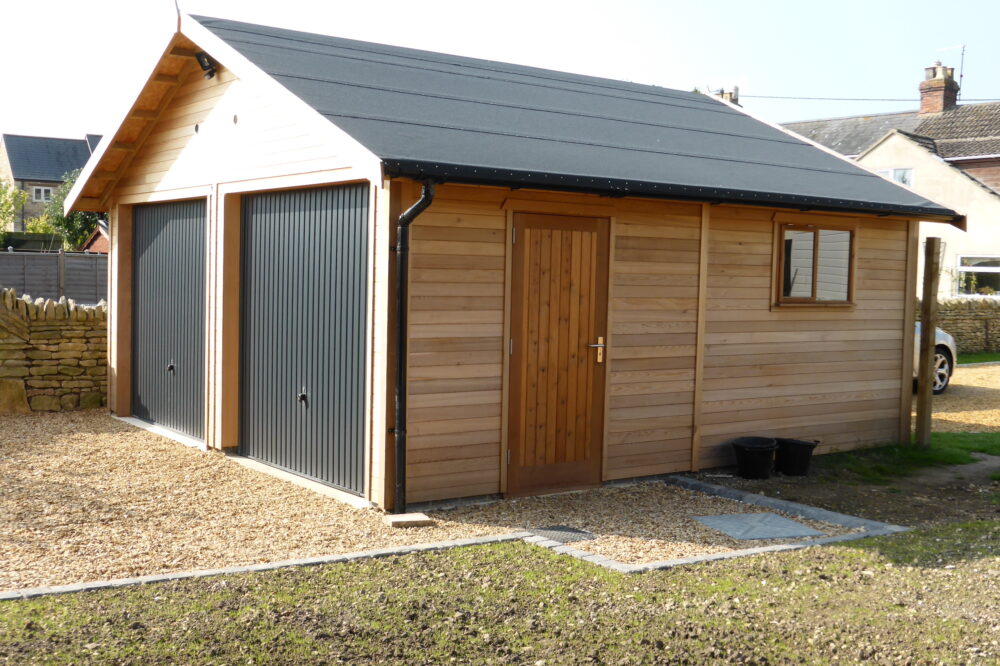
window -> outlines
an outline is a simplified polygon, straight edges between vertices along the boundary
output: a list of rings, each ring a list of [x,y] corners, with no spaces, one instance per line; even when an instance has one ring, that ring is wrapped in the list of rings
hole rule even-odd
[[[972,296],[1000,296],[1000,257],[994,256],[960,256],[959,260],[958,273],[958,294]]]
[[[33,187],[32,202],[50,202],[52,197],[52,188],[46,187]]]
[[[836,229],[820,229],[812,226],[782,225],[781,229],[780,274],[778,303],[788,303],[843,304],[850,303],[852,295],[853,248],[854,234],[852,230]]]
[[[877,174],[893,181],[909,187],[912,187],[913,176],[911,168],[895,168],[893,169],[884,169],[876,170]]]

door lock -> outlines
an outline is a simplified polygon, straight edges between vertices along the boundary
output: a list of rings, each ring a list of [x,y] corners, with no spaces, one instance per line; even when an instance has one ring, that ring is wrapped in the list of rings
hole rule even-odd
[[[168,373],[175,374],[175,365],[172,359],[166,366],[166,370]]]
[[[606,347],[604,341],[604,337],[599,336],[596,343],[586,345],[590,348],[594,348],[597,349],[597,355],[596,362],[599,364],[603,363],[604,359],[604,351]]]
[[[305,391],[305,387],[303,387],[301,391],[297,394],[296,399],[299,403],[307,404],[307,399],[308,401],[307,395]]]

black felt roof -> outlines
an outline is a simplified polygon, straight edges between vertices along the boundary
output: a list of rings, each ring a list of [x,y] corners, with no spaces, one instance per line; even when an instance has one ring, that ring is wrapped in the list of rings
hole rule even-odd
[[[842,210],[951,216],[953,212],[705,95],[657,87],[203,17],[194,18],[381,159],[388,175],[468,182],[680,198]]]
[[[91,150],[86,139],[71,139],[3,134],[2,138],[14,179],[56,182],[62,182],[64,174],[82,168],[91,156]],[[95,137],[99,140],[99,135],[87,135]]]

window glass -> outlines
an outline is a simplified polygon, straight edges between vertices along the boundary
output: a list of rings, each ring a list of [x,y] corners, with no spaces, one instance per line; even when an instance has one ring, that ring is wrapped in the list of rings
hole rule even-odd
[[[892,176],[893,180],[901,184],[908,186],[912,186],[912,169],[908,168],[902,168],[900,169],[894,169]]]
[[[995,268],[1000,269],[1000,257],[976,256],[974,257],[962,257],[960,263],[962,267]]]
[[[958,291],[959,295],[995,297],[1000,295],[1000,257],[980,256],[973,256],[969,257],[961,257],[959,263],[959,270]]]
[[[843,230],[819,230],[818,265],[816,283],[816,299],[822,301],[847,301],[849,294],[849,283],[851,240],[851,232]]]
[[[784,234],[784,257],[783,296],[787,298],[812,298],[813,284],[813,262],[814,254],[813,249],[815,233],[811,231],[804,231],[785,229]]]
[[[784,225],[781,230],[782,238],[780,263],[781,277],[781,290],[778,297],[779,302],[830,304],[845,304],[850,302],[852,291],[852,255],[854,231],[841,229],[821,229],[810,226]]]

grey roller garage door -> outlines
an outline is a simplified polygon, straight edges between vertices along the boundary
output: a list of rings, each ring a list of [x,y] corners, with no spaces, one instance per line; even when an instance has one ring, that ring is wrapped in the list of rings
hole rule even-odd
[[[139,206],[133,209],[133,331],[132,376],[133,388],[132,411],[134,416],[199,439],[204,436],[205,366],[205,246],[206,200],[199,200]]]
[[[367,243],[368,185],[353,185],[250,195],[242,199],[242,299],[240,442],[241,454],[356,494],[363,494],[366,377]]]

